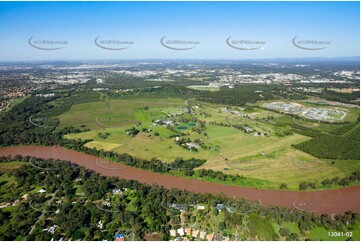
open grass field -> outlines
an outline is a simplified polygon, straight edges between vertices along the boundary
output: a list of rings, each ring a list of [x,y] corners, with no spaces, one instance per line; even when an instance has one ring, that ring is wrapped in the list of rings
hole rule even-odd
[[[289,189],[296,189],[301,181],[314,181],[319,182],[326,178],[341,177],[349,175],[359,167],[359,160],[326,159],[318,158],[293,147],[293,146],[313,139],[311,137],[292,132],[292,128],[305,128],[327,133],[335,129],[335,125],[303,120],[295,120],[288,115],[282,114],[257,107],[227,107],[223,105],[200,102],[193,99],[186,100],[178,99],[144,99],[140,98],[107,100],[105,97],[103,101],[73,105],[72,109],[59,116],[61,127],[72,125],[79,128],[86,128],[90,131],[66,135],[66,138],[72,139],[93,140],[85,145],[88,147],[108,151],[112,150],[118,153],[127,153],[136,157],[147,159],[157,158],[165,162],[173,162],[178,156],[187,159],[194,158],[207,160],[204,164],[196,169],[210,169],[228,174],[237,174],[247,177],[280,184],[286,181]],[[345,136],[350,135],[354,137],[357,130],[354,126],[349,128],[345,127]],[[360,112],[350,111],[353,121]],[[139,132],[133,136],[129,132],[133,128]]]
[[[93,102],[73,105],[71,109],[65,113],[59,116],[61,122],[61,126],[73,125],[75,127],[79,127],[82,125],[87,128],[92,129],[99,129],[113,127],[122,127],[128,124],[134,124],[139,121],[135,117],[134,111],[138,108],[147,107],[151,108],[155,107],[159,108],[164,107],[177,107],[182,104],[185,100],[175,99],[144,99],[138,98],[136,99],[120,99],[105,101]]]
[[[1,162],[0,165],[0,172],[2,173],[6,173],[11,171],[14,170],[18,169],[20,166],[25,165],[27,165],[23,162]]]

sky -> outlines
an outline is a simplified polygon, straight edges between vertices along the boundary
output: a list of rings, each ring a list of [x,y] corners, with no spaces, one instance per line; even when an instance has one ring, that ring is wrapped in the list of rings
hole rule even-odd
[[[360,2],[354,2],[0,2],[0,61],[63,60],[142,59],[154,58],[175,59],[263,59],[267,58],[338,57],[360,56]],[[103,40],[127,41],[132,44],[105,44]],[[129,47],[122,50],[108,50],[95,45],[96,37],[99,45],[112,48]],[[229,36],[231,45],[240,48],[257,48],[253,50],[241,50],[232,47],[225,42]],[[171,44],[172,40],[190,41],[192,44],[185,45],[181,43]],[[45,44],[41,41],[65,41],[63,44]],[[321,41],[321,43],[301,42],[306,40]],[[168,48],[161,44],[162,37],[164,44],[177,49]],[[245,41],[258,41],[255,45]],[[294,43],[306,49],[295,46],[292,41],[296,37]],[[61,49],[47,50],[61,46]],[[189,47],[193,49],[180,50]],[[312,50],[316,48],[324,48],[319,50]]]

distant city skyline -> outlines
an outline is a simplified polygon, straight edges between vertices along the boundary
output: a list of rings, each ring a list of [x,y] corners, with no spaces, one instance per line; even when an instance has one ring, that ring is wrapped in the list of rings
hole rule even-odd
[[[360,2],[354,2],[0,2],[0,44],[1,50],[0,61],[82,60],[178,59],[262,59],[285,58],[308,58],[317,57],[332,58],[360,56]]]

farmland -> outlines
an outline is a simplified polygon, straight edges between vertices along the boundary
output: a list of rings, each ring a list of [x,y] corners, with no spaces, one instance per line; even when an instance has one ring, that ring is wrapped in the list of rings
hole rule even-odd
[[[228,106],[203,102],[194,99],[158,98],[145,98],[135,97],[124,99],[111,99],[106,95],[102,95],[102,101],[84,103],[73,105],[70,110],[58,116],[60,121],[59,128],[71,125],[83,129],[84,132],[65,135],[64,138],[73,139],[88,140],[86,147],[107,151],[113,151],[120,154],[127,153],[138,158],[150,160],[154,158],[167,163],[173,162],[177,158],[189,159],[193,158],[207,161],[203,165],[195,169],[208,169],[234,175],[239,175],[279,184],[287,181],[288,189],[296,189],[301,181],[321,181],[328,178],[349,176],[359,165],[358,158],[353,156],[325,157],[314,153],[311,149],[315,144],[322,146],[321,142],[309,135],[304,133],[304,130],[319,131],[326,135],[336,135],[329,133],[348,125],[340,125],[326,124],[305,119],[295,119],[288,115],[263,108],[262,104],[258,104],[244,107]],[[353,109],[349,109],[345,118],[354,122],[359,113]],[[348,133],[357,133],[357,127],[351,127]]]

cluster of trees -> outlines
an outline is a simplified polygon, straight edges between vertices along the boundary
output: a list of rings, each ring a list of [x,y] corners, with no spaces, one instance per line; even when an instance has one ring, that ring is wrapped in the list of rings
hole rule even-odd
[[[197,138],[195,138],[194,141],[194,143],[199,145],[202,149],[210,149],[211,147],[206,146],[206,144],[201,139]]]
[[[171,163],[168,165],[174,168],[179,168],[183,169],[192,170],[204,164],[205,162],[205,160],[196,159],[192,158],[188,160],[183,160],[185,159],[178,157],[180,158],[177,158]]]
[[[96,135],[100,138],[103,139],[107,139],[107,137],[111,134],[108,132],[102,133],[100,132]]]
[[[29,119],[33,116],[42,111],[45,112],[51,109],[52,106],[47,103],[53,100],[52,98],[30,97],[22,102],[14,106],[11,112],[2,112],[0,119],[0,145],[7,146],[19,144],[29,144],[34,143],[50,145],[54,145],[55,143],[54,137],[50,134],[56,126],[51,126],[47,128],[38,127],[30,122]],[[43,119],[48,118],[48,116],[44,116]]]
[[[141,128],[142,132],[148,133],[152,131],[151,129],[147,128],[142,128],[142,130]]]
[[[321,181],[319,185],[320,185],[323,187],[329,187],[337,185],[342,186],[346,186],[356,181],[360,181],[360,173],[359,171],[355,171],[349,176],[342,178],[341,178],[337,176],[331,179],[325,179]],[[316,189],[318,185],[316,181],[311,181],[313,182],[301,182],[299,185],[299,190],[305,190],[309,188],[314,189]]]
[[[112,89],[134,89],[134,91],[140,90],[146,88],[151,88],[155,85],[160,86],[167,85],[167,84],[161,81],[156,81],[148,82],[150,81],[145,81],[144,78],[136,77],[130,75],[124,74],[113,74],[115,73],[110,74],[105,72],[101,74],[105,77],[103,78],[105,82],[106,83],[96,83],[96,79],[95,78],[91,81],[85,84],[91,88],[98,88],[100,87]]]
[[[351,175],[340,179],[339,177],[335,177],[331,179],[324,179],[321,183],[322,186],[325,187],[329,187],[335,185],[346,186],[356,181],[359,181],[360,179],[360,171],[355,171],[354,173],[353,171]]]
[[[259,135],[263,134],[261,133],[262,132],[256,130],[253,128],[252,128],[246,124],[245,125],[233,124],[234,125],[230,125],[233,127],[243,131],[244,133],[248,133],[253,132],[258,134]],[[263,133],[266,137],[267,135],[267,133],[265,132]],[[252,131],[249,130],[250,127]]]
[[[83,102],[93,100],[97,97],[90,95],[90,97],[84,98],[84,94],[72,93],[76,91],[71,91],[68,93],[55,95],[51,97],[46,97],[32,96],[14,106],[10,112],[2,112],[0,116],[0,145],[6,146],[30,144],[53,145],[57,144],[61,134],[66,134],[63,132],[82,132],[78,130],[71,127],[60,131],[55,130],[59,124],[59,120],[55,117],[69,110],[75,102]],[[51,102],[60,99],[59,105],[55,106],[49,103]]]
[[[186,144],[188,143],[192,143],[192,140],[189,138],[179,138],[175,143],[181,147],[185,149],[190,150],[196,152],[199,150],[194,146],[190,146],[190,147]],[[199,138],[198,141],[199,142],[200,142]]]
[[[301,182],[299,185],[299,190],[306,190],[309,186],[309,188],[316,189],[317,183],[313,181],[311,182]]]
[[[8,227],[0,232],[0,240],[14,240],[19,234],[29,240],[48,240],[52,237],[57,240],[61,238],[70,239],[98,240],[103,239],[112,240],[115,232],[122,228],[131,228],[135,240],[142,240],[146,234],[154,232],[163,233],[163,239],[168,240],[171,216],[164,208],[164,204],[206,204],[214,208],[218,203],[230,205],[234,211],[245,211],[241,213],[224,210],[225,216],[224,224],[220,225],[226,228],[233,228],[238,225],[242,225],[242,221],[245,215],[250,222],[243,226],[250,226],[249,230],[254,232],[253,238],[268,238],[261,234],[263,230],[251,229],[260,227],[265,221],[274,222],[281,224],[287,222],[298,223],[301,232],[306,232],[315,227],[323,226],[327,229],[336,229],[341,231],[359,222],[359,214],[349,212],[344,215],[336,215],[333,220],[327,215],[318,216],[314,214],[277,206],[263,207],[257,202],[250,202],[244,199],[238,200],[229,199],[223,195],[199,194],[175,189],[168,190],[158,186],[150,186],[131,180],[125,180],[112,177],[103,177],[95,173],[67,162],[36,159],[32,157],[24,157],[19,156],[12,158],[2,156],[0,162],[15,160],[29,162],[35,162],[43,168],[47,168],[46,171],[33,166],[21,166],[12,173],[18,182],[14,190],[19,189],[30,190],[30,186],[44,186],[48,192],[57,192],[57,197],[63,202],[56,205],[60,213],[47,213],[46,218],[37,224],[33,233],[29,234],[31,227],[40,216],[40,212],[32,209],[26,201],[20,202],[17,208],[8,212],[0,212],[0,223],[6,223]],[[114,188],[126,188],[137,192],[133,194],[132,202],[125,197],[123,201],[116,206],[117,212],[107,212],[99,209],[96,205],[95,201],[104,201]],[[80,198],[75,195],[74,184],[82,185],[84,197]],[[43,228],[54,224],[58,225],[55,234],[50,236]],[[96,225],[100,219],[105,225],[104,230],[99,230]],[[37,201],[46,201],[50,198],[36,197]],[[131,209],[126,208],[131,205],[136,206]],[[179,165],[183,164],[182,160],[178,161]],[[195,163],[189,163],[190,168]],[[37,194],[33,196],[42,196]]]
[[[332,159],[355,160],[360,160],[360,141],[351,139],[340,135],[334,135],[326,133],[319,133],[317,136],[310,140],[294,145],[294,147],[299,149],[314,156],[319,158]]]
[[[209,169],[201,169],[197,171],[199,176],[202,177],[207,177],[220,180],[220,181],[224,181],[230,179],[231,181],[235,181],[242,178],[241,176],[237,174],[237,175],[226,174],[222,172],[218,171],[216,171]]]
[[[215,125],[225,127],[230,127],[233,126],[229,123],[220,122],[214,121],[209,121],[210,126],[211,125]]]
[[[30,231],[31,227],[37,220],[40,215],[40,211],[33,210],[28,203],[20,203],[16,208],[16,210],[12,211],[6,211],[0,210],[0,226],[7,228],[0,232],[0,239],[3,241],[14,241],[18,237],[26,237]]]
[[[135,137],[140,131],[134,127],[131,128],[126,130],[126,132],[127,134],[132,136]]]
[[[279,187],[281,190],[286,189],[287,189],[287,184],[286,183],[282,183]]]
[[[309,140],[293,146],[294,147],[311,154],[319,158],[332,159],[356,160],[360,159],[360,126],[358,121],[344,124],[333,125],[328,128],[327,132],[323,132],[317,129],[312,129],[294,124],[293,125],[292,131],[306,136],[313,137]]]
[[[317,95],[317,97],[319,97],[332,101],[334,101],[346,103],[355,103],[356,100],[359,100],[360,96],[360,93],[357,91],[346,93],[338,92],[326,89],[323,89],[321,93],[317,93],[317,94],[311,92],[307,92],[307,95],[311,95],[313,96]]]
[[[219,91],[215,92],[198,90],[187,88],[183,86],[178,86],[166,83],[162,83],[159,88],[154,88],[140,89],[136,91],[140,93],[141,91],[142,95],[153,97],[171,97],[194,98],[200,101],[223,104],[227,105],[238,106],[244,106],[248,103],[254,103],[261,100],[270,100],[280,98],[279,94],[284,93],[284,88],[274,85],[245,85],[235,86],[234,88],[222,87]],[[254,91],[262,91],[262,95],[257,95]]]
[[[353,123],[345,124],[335,128],[329,131],[329,133],[337,135],[342,135],[347,133],[351,131],[351,130],[358,131],[357,133],[359,133],[359,126],[360,126],[359,122],[355,122]],[[357,138],[356,136],[355,139],[359,138],[359,134]]]
[[[227,87],[222,87],[219,91],[215,92],[202,92],[198,94],[197,99],[200,101],[229,105],[236,106],[244,106],[248,103],[255,103],[261,100],[269,100],[276,99],[276,95],[271,91],[276,91],[271,86],[265,87],[267,86],[258,86],[258,87],[250,85],[244,85],[240,86],[236,86],[231,89]],[[263,91],[261,96],[256,94],[255,95],[255,91],[259,91],[261,90]]]
[[[252,128],[246,124],[241,124],[243,125],[237,124],[226,123],[222,122],[210,121],[209,124],[214,125],[220,126],[223,127],[232,127],[242,131],[245,133],[255,132],[256,133],[259,135],[263,134],[261,132],[256,130],[253,128]],[[264,135],[266,136],[268,135],[265,131]],[[251,129],[253,131],[250,131],[250,127]]]
[[[76,94],[73,105],[74,104],[77,104],[93,102],[99,101],[100,95],[100,93],[96,91],[94,91],[90,88],[88,88],[86,89],[80,90],[75,93]]]
[[[152,97],[162,98],[171,97],[190,98],[194,98],[204,91],[202,91],[191,89],[181,86],[177,86],[173,85],[163,82],[161,86],[158,88],[150,88],[139,90],[139,91],[143,96]]]

